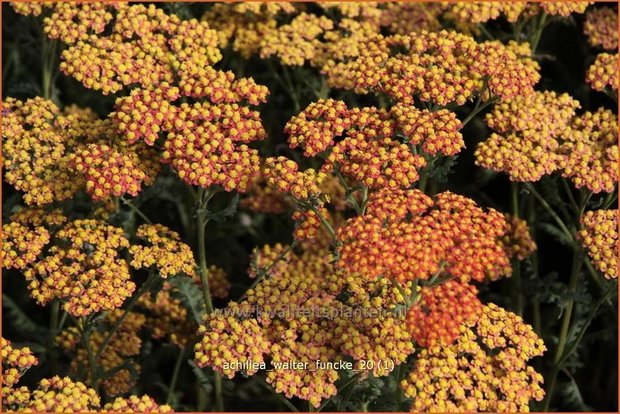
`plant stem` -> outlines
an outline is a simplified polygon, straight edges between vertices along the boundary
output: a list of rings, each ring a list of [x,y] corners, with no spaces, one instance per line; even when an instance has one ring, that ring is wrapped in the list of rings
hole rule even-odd
[[[56,51],[57,41],[53,39],[48,38],[45,33],[42,33],[42,80],[42,96],[46,99],[50,99],[52,96],[52,92],[54,73],[54,69],[56,57]]]
[[[174,392],[180,371],[181,366],[183,361],[185,357],[185,349],[182,349],[177,358],[168,390],[166,401],[166,404],[170,404],[171,401],[174,395]]]
[[[521,291],[521,261],[518,259],[514,259],[513,264],[513,273],[512,277],[513,291],[513,302],[517,315],[523,316],[523,303]],[[520,218],[519,205],[519,183],[515,182],[511,182],[511,202],[512,213],[516,218]]]
[[[205,231],[208,220],[207,217],[207,207],[208,203],[215,193],[215,191],[208,191],[203,188],[199,188],[197,196],[198,204],[196,214],[197,238],[198,245],[200,277],[202,286],[202,290],[207,314],[212,313],[214,308],[211,297],[208,279],[208,270],[206,260]],[[224,411],[222,391],[222,380],[220,374],[214,370],[215,411]]]
[[[488,100],[483,103],[482,103],[481,99],[479,99],[476,105],[470,114],[462,121],[462,124],[461,128],[462,128],[466,125],[479,113],[487,107],[493,104],[498,101],[498,97],[493,97]]]
[[[549,213],[560,228],[570,240],[574,242],[574,236],[554,210],[551,207],[547,202],[537,191],[531,183],[524,183],[527,188],[536,198],[545,209]]]
[[[107,346],[114,335],[133,308],[137,303],[140,298],[152,285],[157,278],[157,274],[150,272],[146,280],[134,295],[130,298],[124,311],[120,318],[113,324],[110,330],[104,339],[96,354],[96,358],[99,358]]]
[[[126,197],[121,197],[120,199],[125,205],[129,206],[131,210],[132,210],[142,218],[145,222],[149,224],[153,224],[153,222],[129,199],[124,198]]]
[[[560,334],[556,350],[554,355],[553,366],[550,376],[549,386],[543,407],[543,411],[548,411],[551,400],[554,392],[558,374],[561,367],[561,362],[568,336],[574,305],[574,300],[570,300],[565,310],[562,318]],[[571,268],[571,273],[569,283],[569,292],[572,293],[575,291],[579,277],[581,268],[583,263],[584,255],[581,249],[576,248],[573,253],[573,258]]]
[[[543,31],[544,30],[547,17],[547,13],[543,12],[538,23],[537,27],[531,42],[531,49],[533,54],[535,54],[537,48]]]
[[[82,344],[87,353],[88,363],[90,371],[90,387],[94,389],[99,394],[98,379],[98,369],[96,359],[97,359],[90,345],[89,338],[90,335],[86,335],[86,329],[89,322],[84,322],[71,315],[72,321],[73,319],[75,325],[78,330]]]

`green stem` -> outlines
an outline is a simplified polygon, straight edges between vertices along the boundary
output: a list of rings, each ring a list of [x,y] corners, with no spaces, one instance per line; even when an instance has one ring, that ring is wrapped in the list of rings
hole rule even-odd
[[[172,376],[168,390],[166,401],[166,404],[170,404],[172,400],[178,379],[182,363],[185,357],[185,349],[182,349],[178,356],[174,367]]]
[[[49,99],[52,97],[52,93],[56,53],[57,41],[53,39],[49,39],[44,32],[43,34],[42,45],[42,95],[45,99]]]
[[[153,224],[153,222],[130,200],[125,198],[126,197],[121,197],[120,199],[125,205],[129,206],[131,210],[132,210],[142,218],[145,222],[149,224]]]
[[[561,362],[569,332],[574,305],[574,300],[570,300],[567,305],[562,318],[560,334],[554,357],[552,370],[550,375],[549,388],[543,406],[543,411],[548,411],[555,388],[558,373],[561,368]],[[581,268],[583,264],[584,255],[582,249],[576,249],[573,253],[573,258],[571,268],[571,273],[569,283],[569,292],[572,293],[575,291],[579,277]]]
[[[214,191],[208,191],[203,188],[199,188],[197,196],[198,202],[196,214],[197,237],[199,258],[199,263],[200,277],[207,314],[212,313],[214,308],[211,297],[208,279],[208,270],[206,260],[205,231],[208,220],[207,215],[208,212],[207,207],[208,203],[215,193]],[[224,411],[222,391],[222,380],[220,374],[214,371],[215,411]]]
[[[617,197],[617,194],[614,190],[611,194],[610,192],[603,203],[602,208],[603,209],[607,209],[616,201]]]
[[[96,358],[98,359],[105,349],[116,332],[127,317],[131,311],[135,306],[142,295],[148,291],[158,277],[155,273],[151,272],[147,278],[147,279],[133,296],[129,300],[125,309],[123,313],[119,319],[117,319],[104,339],[96,354]]]
[[[90,387],[94,389],[99,394],[98,379],[98,368],[95,355],[89,341],[89,336],[86,332],[88,322],[83,322],[71,315],[71,317],[80,335],[80,339],[83,346],[87,353],[88,363],[90,371]]]
[[[493,104],[499,100],[497,97],[493,97],[481,104],[481,98],[478,102],[470,114],[463,120],[461,128],[462,128],[466,125],[479,113],[487,107]]]
[[[317,215],[322,224],[329,233],[333,241],[337,244],[338,242],[337,234],[331,225],[327,220],[320,212],[317,208],[317,207],[312,205],[308,208],[312,211]]]
[[[574,197],[573,192],[568,183],[566,179],[562,178],[560,178],[560,180],[572,206],[576,215],[579,211],[579,207]]]
[[[523,300],[521,292],[521,261],[516,258],[513,262],[513,273],[512,277],[513,291],[513,302],[517,315],[523,316]],[[519,205],[519,183],[515,182],[511,182],[511,202],[512,213],[516,218],[520,218]]]
[[[543,31],[544,30],[547,17],[547,13],[543,12],[540,17],[537,27],[532,40],[530,43],[531,43],[531,49],[533,54],[535,54],[537,48]]]
[[[537,191],[531,183],[525,183],[525,185],[529,191],[533,194],[540,203],[551,216],[556,223],[557,223],[560,228],[570,240],[574,242],[574,237],[570,230],[567,227],[562,220],[546,201]]]

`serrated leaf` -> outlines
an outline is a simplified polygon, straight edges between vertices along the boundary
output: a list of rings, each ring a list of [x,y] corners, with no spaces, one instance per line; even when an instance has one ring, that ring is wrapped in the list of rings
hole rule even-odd
[[[199,287],[196,284],[193,279],[183,275],[170,278],[169,282],[173,287],[173,296],[181,301],[185,307],[189,310],[193,320],[197,323],[200,323],[205,312],[205,306],[203,294]]]
[[[18,306],[8,295],[2,293],[2,307],[5,308],[12,326],[20,333],[25,336],[34,337],[46,337],[47,329],[38,325],[25,313]]]
[[[237,211],[239,202],[239,194],[237,193],[232,199],[226,208],[216,212],[210,212],[207,214],[207,218],[214,221],[219,222],[223,222],[226,218],[231,217],[235,215]]]
[[[199,384],[206,394],[206,395],[210,395],[212,388],[211,381],[203,369],[197,366],[193,360],[188,360],[188,363],[192,369],[193,372],[197,379]]]
[[[551,236],[557,241],[567,247],[572,247],[574,241],[567,236],[567,235],[554,225],[547,223],[539,223],[538,226],[539,228]]]

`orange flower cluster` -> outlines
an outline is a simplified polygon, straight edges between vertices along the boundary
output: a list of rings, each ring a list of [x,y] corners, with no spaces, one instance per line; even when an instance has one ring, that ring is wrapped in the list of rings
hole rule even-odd
[[[134,413],[138,412],[143,413],[168,413],[173,412],[172,408],[168,405],[159,405],[150,397],[146,395],[140,397],[133,395],[127,398],[117,398],[113,401],[106,404],[101,412],[107,412],[116,413],[121,412]]]
[[[351,126],[347,131],[347,137],[334,145],[322,168],[323,172],[332,172],[338,169],[344,176],[371,188],[389,187],[393,189],[410,187],[419,177],[418,170],[423,167],[426,163],[423,157],[412,152],[408,145],[400,142],[394,137],[396,125],[387,111],[371,107],[351,109],[348,115],[351,119]]]
[[[422,151],[432,155],[439,153],[449,156],[456,155],[465,145],[460,130],[462,126],[455,113],[445,109],[441,109],[437,111],[419,110],[413,106],[399,105],[395,105],[390,110],[396,124],[397,129],[405,138],[408,143],[414,145],[421,144]]]
[[[597,210],[587,212],[582,216],[581,221],[582,230],[579,231],[579,238],[586,249],[591,259],[594,266],[604,274],[607,279],[617,279],[619,271],[618,266],[618,251],[620,247],[618,240],[618,210]]]
[[[112,310],[120,307],[135,289],[135,285],[130,279],[129,265],[121,258],[119,250],[130,246],[121,229],[96,220],[77,220],[67,224],[54,235],[55,242],[45,257],[35,263],[24,272],[31,295],[38,303],[43,305],[54,299],[65,299],[63,309],[75,317],[85,316],[101,310]]]
[[[461,324],[471,325],[477,321],[482,311],[483,306],[477,296],[478,291],[475,286],[455,280],[450,280],[435,286],[422,288],[420,301],[409,309],[407,316],[407,326],[414,341],[425,348],[437,346],[446,346],[452,344],[459,335]]]
[[[577,1],[571,2],[567,2],[564,1],[560,2],[541,2],[539,6],[546,13],[550,15],[558,15],[563,17],[567,17],[574,13],[580,14],[584,13],[586,9],[592,2]]]
[[[127,193],[133,196],[137,196],[141,188],[142,183],[151,185],[158,171],[158,164],[143,162],[137,153],[125,152],[120,152],[105,144],[88,144],[70,155],[69,161],[71,166],[86,178],[86,189],[92,196],[94,200],[102,200],[112,196],[119,197]]]
[[[420,352],[413,370],[401,384],[406,396],[414,399],[411,411],[424,411],[449,412],[466,411],[527,412],[530,399],[542,400],[545,391],[540,387],[543,377],[527,364],[531,358],[542,355],[546,348],[543,342],[521,318],[493,304],[489,304],[483,308],[482,314],[475,324],[461,324],[459,331],[459,337],[452,346],[433,346]]]
[[[430,31],[440,30],[441,24],[439,18],[446,9],[447,4],[439,2],[391,2],[387,3],[383,3],[384,8],[381,17],[381,25],[387,28],[390,33],[405,35],[425,30]]]
[[[552,173],[560,167],[560,156],[557,151],[560,144],[559,140],[568,133],[570,123],[575,114],[575,110],[581,105],[567,94],[559,95],[551,91],[536,93],[527,97],[520,97],[497,104],[486,117],[487,125],[496,131],[489,138],[478,145],[475,152],[476,164],[495,171],[507,173],[512,181],[537,181],[544,175]]]
[[[55,229],[63,224],[67,221],[67,217],[65,217],[60,209],[55,209],[49,210],[44,207],[34,206],[30,206],[21,209],[10,216],[10,223],[18,223],[27,226],[39,227],[43,226],[47,229]]]
[[[422,32],[410,35],[378,36],[370,38],[361,45],[359,57],[338,63],[325,73],[331,86],[346,89],[352,89],[359,93],[383,92],[396,101],[408,105],[413,103],[415,98],[423,102],[431,102],[440,105],[447,105],[454,102],[461,106],[482,90],[486,78],[490,93],[503,99],[508,99],[531,94],[535,83],[539,80],[538,65],[528,56],[521,56],[520,48],[515,44],[505,46],[498,42],[477,43],[472,37],[454,32]]]
[[[587,112],[573,120],[570,133],[565,137],[565,141],[558,150],[562,157],[559,163],[564,177],[570,178],[577,188],[585,187],[595,193],[603,192],[612,193],[618,182],[618,164],[619,160],[618,145],[618,117],[611,111],[602,108],[595,112]]]
[[[537,248],[536,244],[532,238],[529,230],[528,223],[524,220],[514,216],[506,214],[505,217],[508,224],[508,229],[502,240],[502,243],[509,257],[513,257],[519,260],[523,260],[534,252]]]
[[[596,58],[593,64],[588,69],[586,76],[586,82],[590,84],[593,90],[602,91],[608,88],[614,91],[618,91],[618,73],[617,69],[618,65],[618,54],[600,53]]]
[[[131,266],[137,269],[148,268],[153,268],[157,269],[159,275],[163,278],[170,277],[181,273],[191,277],[196,276],[196,263],[192,252],[189,246],[182,242],[179,234],[160,224],[143,224],[136,230],[136,236],[145,241],[148,245],[132,245],[129,249],[130,254],[132,255]]]
[[[131,312],[121,324],[99,356],[96,360],[97,364],[106,372],[119,367],[126,363],[130,364],[133,371],[140,373],[140,367],[134,362],[126,359],[139,355],[142,345],[142,341],[138,334],[145,322],[145,316]],[[56,342],[65,350],[75,354],[70,365],[71,372],[77,375],[83,367],[88,366],[89,362],[87,350],[81,347],[80,334],[77,328],[72,327],[56,336]],[[115,396],[126,393],[135,385],[136,380],[128,368],[119,370],[101,382],[102,387],[108,396]],[[89,338],[89,342],[92,352],[98,353],[113,324],[121,317],[124,311],[117,309],[105,317],[103,330],[94,331]],[[87,373],[87,379],[90,379],[90,373]]]
[[[610,7],[601,7],[589,10],[586,14],[586,18],[584,24],[584,32],[587,36],[590,44],[595,47],[600,47],[607,50],[618,50],[618,18],[617,11]]]
[[[70,198],[80,189],[85,187],[95,200],[99,200],[128,193],[135,195],[139,192],[142,184],[151,184],[159,171],[159,164],[153,160],[155,153],[142,144],[128,145],[120,142],[110,145],[117,135],[109,119],[100,119],[91,111],[68,106],[62,111],[51,101],[39,98],[23,101],[7,98],[3,106],[3,153],[7,170],[6,180],[17,189],[24,192],[24,202],[39,205]]]
[[[509,258],[503,248],[501,240],[508,226],[502,214],[494,210],[484,211],[472,200],[447,192],[437,195],[433,204],[428,208],[428,198],[420,194],[413,194],[419,190],[410,190],[399,194],[392,194],[394,202],[404,206],[399,209],[381,206],[382,197],[369,199],[368,212],[365,216],[349,219],[336,231],[342,244],[340,265],[349,272],[358,273],[371,280],[382,276],[403,283],[417,279],[425,280],[444,271],[465,282],[471,279],[481,281],[488,278],[493,280],[511,273]],[[401,217],[406,211],[411,212],[409,219]],[[383,222],[386,217],[395,220]],[[378,216],[370,215],[377,212]],[[417,258],[412,262],[411,257]]]
[[[473,23],[484,23],[490,20],[496,19],[501,15],[505,16],[507,21],[512,22],[516,22],[521,14],[526,10],[528,3],[524,2],[458,2],[451,5],[451,13],[460,21],[465,21]]]

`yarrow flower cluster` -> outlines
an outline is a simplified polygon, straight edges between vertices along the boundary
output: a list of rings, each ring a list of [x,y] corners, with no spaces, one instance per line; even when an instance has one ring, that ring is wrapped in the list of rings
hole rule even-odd
[[[41,205],[70,198],[80,189],[85,188],[96,201],[126,194],[137,195],[143,185],[150,185],[159,171],[159,163],[153,161],[155,153],[142,144],[126,145],[118,140],[116,131],[109,119],[100,119],[90,111],[68,106],[62,111],[51,101],[40,98],[35,98],[24,101],[7,98],[3,104],[3,153],[7,181],[17,189],[24,192],[24,201],[28,204]],[[108,144],[116,139],[116,144]]]
[[[528,6],[528,2],[460,2],[452,5],[451,11],[460,21],[468,21],[474,23],[484,23],[490,20],[496,19],[501,15],[505,16],[507,21],[512,22],[516,22],[521,14],[525,11]]]
[[[523,260],[534,252],[538,248],[531,236],[527,221],[511,215],[505,215],[509,228],[503,238],[502,243],[509,256],[517,259],[518,260]]]
[[[189,246],[182,242],[179,234],[160,224],[143,224],[136,230],[136,236],[145,241],[148,245],[132,245],[129,249],[130,254],[132,255],[131,266],[137,269],[146,268],[152,268],[157,269],[159,275],[163,278],[170,277],[182,273],[188,276],[193,277],[197,275],[196,270],[196,263],[192,252]]]
[[[14,409],[28,400],[30,394],[26,386],[17,388],[16,386],[24,372],[33,366],[37,365],[39,361],[28,347],[20,348],[14,348],[9,341],[1,337],[0,347],[2,359],[2,406],[3,410],[10,409]]]
[[[414,399],[411,411],[477,411],[520,412],[529,411],[528,403],[531,399],[542,400],[545,391],[540,386],[543,380],[542,376],[526,363],[532,358],[541,355],[546,349],[543,342],[521,318],[493,304],[489,304],[483,308],[481,316],[474,324],[462,324],[459,329],[459,337],[452,346],[432,346],[421,351],[412,372],[401,384],[406,396]]]
[[[127,398],[122,398],[120,397],[109,403],[105,404],[101,412],[109,412],[113,413],[122,412],[132,413],[136,412],[149,413],[168,413],[173,412],[172,407],[166,404],[164,405],[159,405],[150,397],[146,395],[140,397],[133,395]]]
[[[404,191],[396,202],[402,205],[415,200],[420,200],[420,204],[397,210],[388,207],[387,212],[381,203],[382,198],[368,200],[368,215],[347,220],[337,231],[341,244],[341,266],[349,271],[373,279],[383,276],[401,283],[417,279],[425,280],[440,272],[447,272],[463,281],[493,279],[510,274],[509,258],[501,245],[501,239],[507,230],[507,224],[503,216],[493,209],[486,212],[477,206],[473,200],[448,192],[437,195],[433,201],[421,194],[408,194]],[[409,219],[402,216],[408,209],[411,213]],[[407,190],[411,193],[418,193],[418,190]],[[390,221],[384,222],[385,216]],[[412,262],[411,257],[417,258]]]
[[[618,63],[618,54],[600,53],[596,58],[592,65],[588,69],[586,76],[586,82],[590,84],[593,89],[598,91],[602,91],[608,88],[612,91],[616,91],[617,93],[619,83],[617,67]]]
[[[472,37],[454,32],[422,32],[410,35],[378,36],[368,39],[360,48],[360,55],[354,59],[334,65],[326,74],[330,86],[347,89],[352,89],[359,93],[383,92],[395,101],[405,104],[412,104],[416,97],[419,101],[445,105],[452,103],[464,104],[483,89],[485,82],[492,95],[505,99],[532,94],[534,85],[539,81],[538,65],[528,56],[522,56],[516,43],[506,46],[498,42],[477,43]]]
[[[580,230],[578,235],[582,244],[586,249],[594,266],[604,274],[607,279],[617,279],[619,274],[617,255],[620,246],[618,240],[618,210],[597,210],[587,212],[583,215],[581,220],[582,230]]]
[[[562,175],[570,179],[577,188],[585,187],[595,193],[605,192],[610,194],[616,188],[618,180],[618,164],[619,160],[618,145],[618,118],[612,111],[601,108],[595,112],[586,112],[582,115],[574,119],[571,125],[570,133],[566,135],[564,141],[558,150],[560,157],[559,166],[562,170]]]
[[[618,50],[618,18],[617,11],[610,7],[591,8],[587,13],[584,24],[584,32],[587,36],[590,44],[595,47],[599,47],[606,50]]]
[[[496,105],[486,117],[487,125],[495,131],[484,141],[479,144],[475,152],[476,164],[500,172],[506,172],[512,181],[538,181],[543,175],[550,174],[560,167],[560,156],[557,152],[560,145],[560,138],[568,134],[570,122],[580,104],[567,94],[560,95],[550,91],[536,93],[527,97],[519,97]]]
[[[24,272],[31,295],[38,303],[44,305],[54,299],[64,299],[63,309],[75,317],[85,316],[101,310],[112,310],[120,307],[135,289],[135,284],[130,279],[129,265],[122,258],[119,251],[129,246],[129,242],[125,237],[122,230],[97,220],[75,220],[67,224],[55,233],[55,244],[49,248],[48,254],[40,260],[34,263]]]

